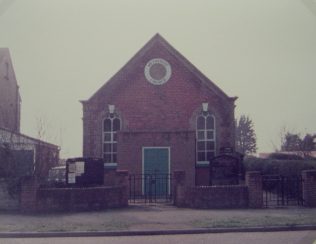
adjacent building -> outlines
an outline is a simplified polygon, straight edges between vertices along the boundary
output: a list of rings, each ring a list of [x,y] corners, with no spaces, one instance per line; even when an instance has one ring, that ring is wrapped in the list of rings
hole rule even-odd
[[[19,89],[12,62],[8,48],[0,48],[0,178],[6,176],[5,169],[9,163],[14,164],[14,168],[17,176],[31,175],[36,172],[39,175],[44,177],[48,174],[48,169],[58,163],[59,153],[59,147],[55,145],[25,135],[20,132],[21,99]]]
[[[20,115],[21,99],[17,82],[10,55],[9,48],[0,48],[0,127],[8,129],[15,132],[20,132]]]
[[[2,168],[7,166],[7,164],[12,164],[16,176],[30,176],[35,174],[45,180],[48,174],[48,170],[52,167],[57,165],[59,160],[59,147],[56,145],[36,139],[20,133],[11,131],[0,127],[0,178],[5,176]]]

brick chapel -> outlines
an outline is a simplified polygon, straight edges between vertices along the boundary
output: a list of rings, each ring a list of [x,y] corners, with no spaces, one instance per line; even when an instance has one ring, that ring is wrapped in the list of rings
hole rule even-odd
[[[209,162],[214,156],[218,155],[221,148],[228,147],[234,149],[234,103],[237,97],[230,97],[202,73],[163,38],[158,33],[107,82],[94,94],[87,101],[81,101],[83,106],[83,157],[103,157],[105,167],[112,167],[123,170],[128,170],[130,174],[159,173],[170,174],[176,170],[184,170],[186,174],[186,185],[206,185],[209,180]]]

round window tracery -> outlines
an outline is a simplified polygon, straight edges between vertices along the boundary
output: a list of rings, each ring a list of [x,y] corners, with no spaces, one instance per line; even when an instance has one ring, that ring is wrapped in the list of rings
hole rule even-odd
[[[145,66],[144,73],[146,78],[151,84],[156,85],[161,85],[167,82],[170,78],[172,73],[170,64],[165,60],[161,58],[154,58],[149,61]]]

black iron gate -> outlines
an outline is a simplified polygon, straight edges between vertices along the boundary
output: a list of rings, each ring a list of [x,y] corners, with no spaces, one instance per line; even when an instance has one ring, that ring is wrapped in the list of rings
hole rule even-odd
[[[303,180],[301,176],[294,176],[288,177],[277,175],[263,175],[263,199],[265,207],[284,206],[296,206],[303,205],[304,199],[303,201],[302,188],[302,182]]]
[[[129,201],[133,203],[163,203],[163,202],[167,203],[172,201],[172,178],[171,174],[135,174],[133,175],[129,175]]]

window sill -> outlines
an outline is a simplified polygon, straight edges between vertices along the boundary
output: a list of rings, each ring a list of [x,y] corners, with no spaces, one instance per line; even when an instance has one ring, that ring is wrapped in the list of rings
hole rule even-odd
[[[209,167],[209,161],[200,161],[196,162],[196,167],[200,167],[198,168],[205,167]]]
[[[117,163],[104,163],[104,168],[109,169],[116,169],[117,167]]]

